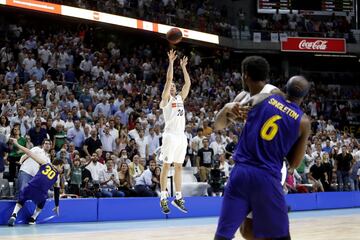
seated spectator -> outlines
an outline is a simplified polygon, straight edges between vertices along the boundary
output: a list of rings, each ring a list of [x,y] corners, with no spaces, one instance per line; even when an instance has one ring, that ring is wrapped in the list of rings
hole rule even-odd
[[[153,185],[151,189],[153,190],[153,191],[159,198],[161,194],[160,181],[161,168],[160,167],[156,167],[154,171],[154,173],[152,179]]]
[[[153,182],[152,180],[156,166],[156,162],[153,160],[152,159],[149,163],[149,168],[144,171],[140,176],[135,178],[135,190],[138,196],[143,197],[155,197],[156,195],[156,193],[150,188],[153,186]]]
[[[122,162],[119,167],[119,173],[118,171],[119,180],[120,184],[118,189],[123,192],[125,193],[125,197],[132,197],[136,196],[136,192],[135,191],[133,188],[134,182],[133,184],[133,179],[130,175],[129,170],[127,163],[123,162]]]
[[[117,190],[120,185],[119,179],[118,175],[116,171],[113,167],[113,161],[109,159],[106,163],[106,170],[104,167],[99,173],[99,177],[100,191],[98,195],[98,196],[103,197],[125,197],[125,193],[121,191]]]
[[[289,168],[287,174],[285,185],[289,193],[307,193],[308,191],[304,184],[300,184],[297,181],[297,180],[301,182],[301,176],[297,173],[296,169]]]
[[[129,172],[131,177],[135,179],[136,178],[140,176],[144,172],[144,168],[143,165],[140,164],[140,157],[139,155],[135,155],[133,158],[133,161],[128,165],[129,167]]]

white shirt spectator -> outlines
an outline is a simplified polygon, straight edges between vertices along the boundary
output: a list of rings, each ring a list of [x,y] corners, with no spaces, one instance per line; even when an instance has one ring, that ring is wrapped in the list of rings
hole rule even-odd
[[[36,66],[36,61],[32,58],[26,57],[23,61],[23,63],[22,63],[24,66],[24,70],[29,73],[31,69],[35,66]]]
[[[34,177],[38,171],[40,167],[40,166],[36,161],[29,157],[23,163],[20,168],[20,171],[23,171],[30,175]],[[48,163],[50,163],[50,159],[48,154],[45,151],[45,150],[39,147],[35,147],[30,150],[30,151],[34,153],[38,156],[40,157]]]
[[[115,148],[115,140],[111,134],[107,134],[103,133],[104,134],[99,134],[101,135],[100,138],[102,145],[102,150],[108,152],[113,152]]]
[[[208,146],[213,149],[214,153],[214,155],[225,153],[225,144],[224,146],[221,142],[219,143],[216,141],[214,141]]]
[[[53,79],[47,78],[46,78],[42,81],[42,85],[45,85],[48,91],[53,90],[51,89],[55,88],[55,83],[51,80]]]
[[[112,135],[115,140],[119,137],[119,131],[115,128],[113,128],[109,130],[110,134]]]
[[[68,95],[70,92],[68,87],[64,84],[60,85],[58,85],[57,88],[57,93],[58,91],[60,96],[64,95]]]
[[[105,166],[99,162],[93,163],[95,162],[91,162],[87,167],[86,165],[86,169],[88,169],[90,171],[93,181],[98,182],[99,182],[99,175],[101,171],[105,168]]]
[[[149,135],[145,137],[146,139],[146,143],[148,147],[149,155],[150,156],[152,156],[157,148],[159,147],[159,137],[154,134],[154,135],[149,134]]]
[[[112,169],[112,171],[108,171],[105,165],[103,169],[99,171],[99,182],[101,183],[110,180],[106,185],[103,185],[100,187],[104,188],[108,187],[110,188],[115,187],[120,184],[118,174],[115,169]],[[111,179],[111,178],[113,175],[115,179],[114,181],[109,179]]]
[[[146,137],[140,138],[141,137],[135,139],[135,140],[137,144],[139,153],[141,158],[146,159],[147,155],[146,157],[146,150],[147,142],[145,138]]]
[[[47,65],[49,62],[51,55],[52,55],[50,50],[43,47],[40,47],[38,50],[38,55],[41,60],[42,60],[43,64]]]
[[[84,60],[81,61],[80,66],[79,68],[83,71],[87,73],[89,73],[92,69],[93,65],[92,67],[92,62],[89,60],[84,59]]]

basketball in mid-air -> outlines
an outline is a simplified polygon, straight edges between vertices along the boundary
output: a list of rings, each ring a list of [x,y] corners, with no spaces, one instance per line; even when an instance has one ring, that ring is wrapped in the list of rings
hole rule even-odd
[[[176,44],[180,42],[182,39],[182,33],[180,29],[176,28],[172,28],[167,32],[166,36],[167,40],[172,44]]]

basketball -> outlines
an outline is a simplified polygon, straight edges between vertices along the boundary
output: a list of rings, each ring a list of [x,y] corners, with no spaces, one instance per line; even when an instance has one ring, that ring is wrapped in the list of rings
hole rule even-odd
[[[180,29],[176,28],[173,28],[169,30],[166,35],[167,40],[172,44],[176,44],[180,42],[182,39],[182,33]]]

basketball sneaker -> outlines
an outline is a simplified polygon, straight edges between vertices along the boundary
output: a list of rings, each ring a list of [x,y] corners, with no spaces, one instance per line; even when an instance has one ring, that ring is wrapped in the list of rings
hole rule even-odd
[[[167,199],[164,199],[160,201],[160,206],[162,210],[162,211],[164,214],[168,214],[170,213],[170,209],[169,208]]]
[[[15,225],[16,218],[16,214],[14,212],[14,215],[13,213],[11,217],[8,221],[8,226],[12,226],[11,227]]]
[[[28,223],[30,225],[35,225],[36,223],[36,219],[35,219],[32,217],[30,217]]]
[[[181,211],[185,213],[189,212],[188,211],[185,207],[185,201],[182,197],[181,199],[174,199],[171,203],[173,206],[177,208]]]

